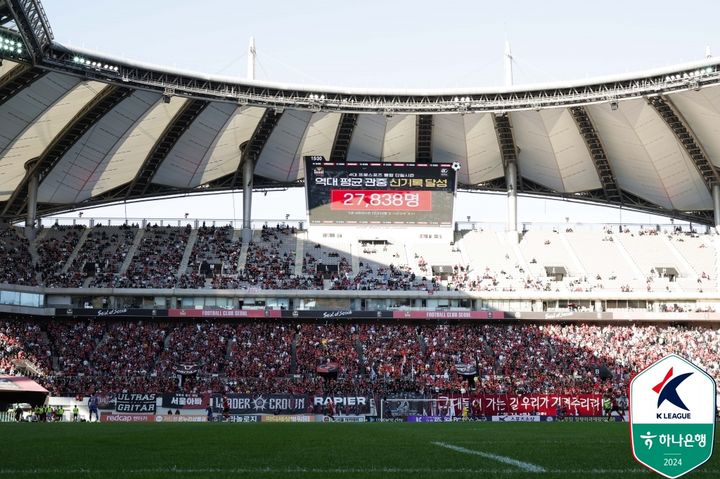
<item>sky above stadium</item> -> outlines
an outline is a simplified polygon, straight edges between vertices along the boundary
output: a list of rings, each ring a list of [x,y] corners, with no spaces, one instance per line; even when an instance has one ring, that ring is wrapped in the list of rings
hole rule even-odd
[[[515,84],[543,83],[626,73],[703,59],[706,46],[720,55],[720,30],[716,26],[720,5],[717,1],[688,1],[681,4],[667,1],[607,1],[597,4],[572,1],[516,1],[496,2],[403,0],[350,2],[320,0],[259,2],[167,0],[137,1],[46,0],[42,1],[58,42],[133,60],[211,74],[246,78],[248,40],[253,35],[257,41],[257,80],[305,84],[379,88],[423,88],[490,87],[504,84],[503,50],[506,39],[513,47]],[[196,217],[239,218],[242,210],[240,195],[236,195],[234,214],[229,194],[209,200],[191,199],[128,205],[128,216],[178,217],[187,212]],[[637,216],[603,208],[556,207],[544,200],[525,200],[520,203],[519,218],[526,221],[563,221],[567,217],[602,222],[651,221],[647,214]],[[279,202],[293,219],[303,217],[305,208],[302,189],[289,193],[272,193],[255,201],[254,217],[285,217],[276,213]],[[505,221],[504,197],[473,194],[470,201],[463,196],[455,218],[482,217],[489,221]],[[92,215],[121,216],[117,208],[92,211]]]

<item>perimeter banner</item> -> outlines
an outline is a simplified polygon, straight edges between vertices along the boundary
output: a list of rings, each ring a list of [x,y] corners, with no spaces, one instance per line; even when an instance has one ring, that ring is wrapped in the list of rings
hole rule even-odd
[[[560,406],[565,416],[602,416],[602,396],[589,394],[568,395],[564,394],[537,394],[521,395],[499,394],[465,395],[455,394],[453,395],[439,395],[437,407],[441,415],[461,415],[463,407],[468,407],[474,416],[497,416],[509,414],[533,414],[549,416],[555,416]]]
[[[419,311],[393,311],[393,319],[430,319],[453,320],[493,320],[506,319],[504,311]]]
[[[114,317],[127,318],[141,318],[164,317],[168,317],[168,310],[156,309],[115,308],[105,309],[71,309],[55,308],[55,316],[68,317],[110,318]]]
[[[226,399],[229,407],[229,413],[232,415],[245,414],[298,414],[308,412],[308,408],[312,409],[312,405],[308,397],[304,395],[274,394],[265,395],[261,394],[229,394],[225,396],[217,395],[212,396],[211,401],[212,410],[216,413],[222,413],[225,399]]]
[[[171,309],[167,311],[169,317],[209,318],[280,318],[282,314],[281,310],[273,309],[255,309],[251,310],[233,309],[215,309],[211,310],[201,309]]]
[[[185,394],[180,393],[176,394],[166,394],[162,396],[162,408],[179,409],[205,409],[209,403],[209,397],[206,393],[202,395],[198,394]]]
[[[115,398],[115,411],[121,413],[149,413],[154,414],[156,411],[156,394],[152,393],[120,393]]]

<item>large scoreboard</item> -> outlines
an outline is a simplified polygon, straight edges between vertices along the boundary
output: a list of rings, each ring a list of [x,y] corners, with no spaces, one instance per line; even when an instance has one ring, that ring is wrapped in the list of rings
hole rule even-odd
[[[443,226],[452,225],[454,199],[456,183],[456,166],[448,163],[419,164],[405,163],[336,163],[324,161],[323,157],[306,157],[306,190],[310,224],[369,224],[430,225]]]

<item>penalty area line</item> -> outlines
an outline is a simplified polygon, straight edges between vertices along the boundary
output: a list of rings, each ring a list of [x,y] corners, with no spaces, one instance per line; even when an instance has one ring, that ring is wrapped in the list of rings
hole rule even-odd
[[[469,449],[442,442],[432,442],[434,445],[448,449],[465,454],[475,455],[481,457],[517,467],[526,472],[541,473],[546,471],[546,469],[538,465],[518,460],[508,457],[486,452]]]

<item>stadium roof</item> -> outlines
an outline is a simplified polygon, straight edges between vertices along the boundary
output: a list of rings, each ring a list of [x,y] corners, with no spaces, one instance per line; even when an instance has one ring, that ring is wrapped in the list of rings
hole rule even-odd
[[[518,192],[592,201],[708,223],[712,222],[712,186],[719,183],[720,145],[720,60],[715,59],[635,74],[576,82],[489,90],[389,91],[312,87],[214,77],[130,62],[56,43],[38,0],[0,0],[0,217],[22,219],[27,208],[28,191],[37,179],[38,213],[43,214],[106,203],[193,192],[207,192],[242,188],[241,160],[254,161],[255,187],[302,185],[302,157],[318,154],[334,161],[433,162],[460,162],[459,189],[505,191],[507,163],[518,163]]]

